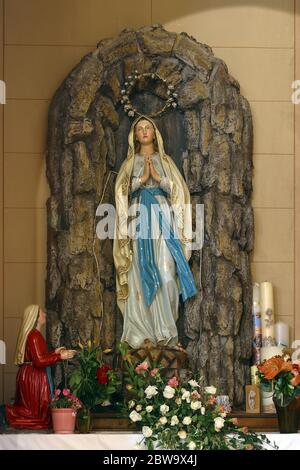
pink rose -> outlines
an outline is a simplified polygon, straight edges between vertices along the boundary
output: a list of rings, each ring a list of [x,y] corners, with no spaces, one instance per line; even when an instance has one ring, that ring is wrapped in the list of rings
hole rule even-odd
[[[135,372],[139,374],[140,372],[148,370],[149,366],[150,365],[146,362],[144,362],[142,363],[137,366],[136,365]]]
[[[64,388],[62,392],[65,397],[69,396],[70,394],[70,390],[65,388]]]
[[[178,381],[176,377],[175,376],[173,377],[168,381],[168,385],[171,387],[175,387],[178,386]]]
[[[152,375],[150,376],[155,376],[159,370],[159,368],[153,368],[155,369],[151,370],[150,374]]]
[[[60,389],[55,389],[55,393],[54,391],[55,397],[58,397],[60,395],[61,391]]]

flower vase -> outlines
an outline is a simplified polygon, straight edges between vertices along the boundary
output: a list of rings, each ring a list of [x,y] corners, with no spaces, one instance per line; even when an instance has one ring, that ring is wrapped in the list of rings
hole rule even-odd
[[[92,419],[91,416],[91,410],[87,408],[83,408],[79,410],[77,414],[76,425],[77,430],[81,433],[89,433],[91,430]]]
[[[300,413],[300,398],[294,398],[283,406],[281,406],[279,402],[274,398],[274,402],[276,409],[280,433],[296,433],[298,432]]]
[[[74,433],[76,417],[76,412],[71,408],[51,408],[52,424],[54,433],[67,434]]]

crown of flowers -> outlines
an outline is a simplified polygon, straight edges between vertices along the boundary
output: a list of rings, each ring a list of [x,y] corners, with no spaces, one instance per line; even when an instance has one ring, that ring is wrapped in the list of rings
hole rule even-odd
[[[177,102],[178,95],[173,84],[167,82],[167,80],[156,73],[144,72],[146,73],[140,73],[137,69],[132,74],[127,76],[125,79],[124,86],[121,90],[121,96],[122,94],[121,102],[123,106],[125,112],[129,117],[142,116],[143,114],[136,109],[131,102],[130,97],[133,89],[139,81],[145,78],[151,79],[155,81],[161,82],[166,88],[168,98],[167,99],[163,107],[159,110],[153,113],[148,113],[149,117],[157,117],[163,114],[167,110],[172,107],[176,108],[178,103]]]

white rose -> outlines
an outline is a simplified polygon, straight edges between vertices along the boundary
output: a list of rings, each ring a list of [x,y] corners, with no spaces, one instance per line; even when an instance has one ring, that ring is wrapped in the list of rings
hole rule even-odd
[[[196,443],[192,441],[188,444],[189,451],[190,450],[195,450],[196,448]]]
[[[163,425],[167,423],[167,418],[163,416],[163,418],[162,416],[159,420],[160,424],[164,424]]]
[[[192,421],[191,417],[190,416],[186,416],[183,420],[183,424],[186,425],[190,425]]]
[[[143,426],[142,428],[142,432],[144,436],[144,437],[148,438],[152,436],[151,435],[153,434],[153,432],[151,428],[147,426]]]
[[[175,426],[175,425],[179,424],[179,420],[177,416],[175,414],[171,419],[171,426]]]
[[[205,410],[206,412],[205,407],[201,407],[201,414],[204,415],[205,415]]]
[[[163,395],[164,397],[168,399],[172,399],[174,397],[175,393],[175,389],[170,386],[167,385],[164,390]]]
[[[136,407],[136,411],[138,411],[138,412],[142,410],[142,406],[141,405],[137,405]]]
[[[205,387],[205,392],[209,394],[215,395],[216,393],[216,388],[213,386],[207,386],[209,387]]]
[[[178,433],[179,438],[182,439],[186,439],[187,435],[186,431],[184,430],[180,430]]]
[[[221,430],[224,425],[224,419],[220,417],[216,417],[214,420],[215,425],[215,429],[218,433]]]
[[[191,406],[192,411],[193,410],[197,410],[201,408],[202,404],[200,401],[193,401],[190,406]]]
[[[165,405],[161,405],[160,407],[160,411],[162,414],[166,414],[169,410],[169,406],[164,404]]]
[[[190,403],[190,394],[191,396],[190,392],[185,390],[182,395],[182,400],[186,400],[187,403]]]
[[[153,410],[153,406],[152,405],[148,405],[147,407],[146,405],[146,409],[147,413],[151,413]]]
[[[134,422],[141,421],[142,419],[141,415],[134,410],[130,413],[129,418]]]
[[[195,387],[199,387],[199,385],[195,380],[191,380],[188,382],[190,386]]]
[[[223,418],[226,418],[227,414],[226,412],[222,413],[219,415]]]
[[[135,401],[133,400],[131,400],[128,405],[130,410],[132,408],[135,406]]]
[[[145,390],[146,397],[149,399],[158,394],[157,387],[155,386],[151,386],[149,385]]]

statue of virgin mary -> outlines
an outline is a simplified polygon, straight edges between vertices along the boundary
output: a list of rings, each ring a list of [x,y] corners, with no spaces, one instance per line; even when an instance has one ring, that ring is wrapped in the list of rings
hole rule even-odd
[[[115,194],[116,214],[113,253],[116,272],[116,286],[117,302],[124,319],[123,332],[121,340],[135,349],[143,346],[145,339],[155,345],[167,345],[173,348],[178,342],[178,334],[176,323],[178,318],[179,296],[185,301],[198,292],[188,262],[191,255],[191,243],[192,225],[190,195],[187,185],[172,158],[165,154],[162,137],[153,120],[146,116],[141,116],[132,123],[128,139],[129,143],[127,157],[121,165],[115,184]],[[131,215],[139,213],[139,216],[129,222]]]

